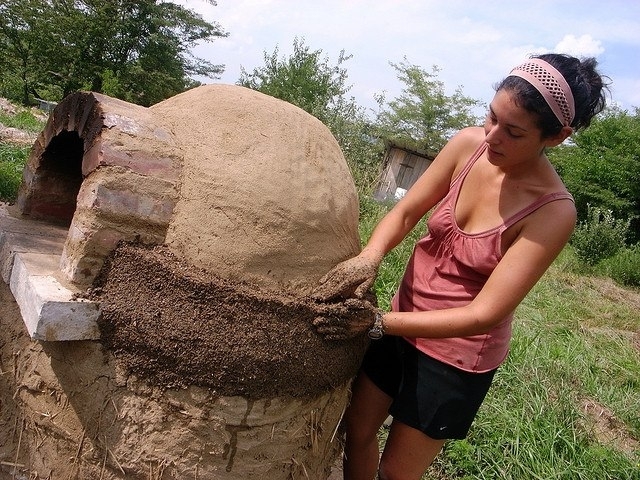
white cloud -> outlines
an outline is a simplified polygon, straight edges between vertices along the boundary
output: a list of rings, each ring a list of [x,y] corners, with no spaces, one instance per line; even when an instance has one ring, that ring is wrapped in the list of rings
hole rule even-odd
[[[578,57],[585,57],[589,56],[596,57],[604,52],[601,42],[586,34],[579,37],[571,34],[563,36],[565,37],[556,45],[554,50],[558,52],[564,53]]]

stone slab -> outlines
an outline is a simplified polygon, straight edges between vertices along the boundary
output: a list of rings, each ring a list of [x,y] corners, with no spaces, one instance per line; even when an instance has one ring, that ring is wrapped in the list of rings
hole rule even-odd
[[[64,238],[53,235],[49,236],[25,233],[19,233],[1,230],[2,226],[0,221],[0,273],[5,283],[9,284],[15,254],[20,252],[24,253],[31,252],[41,253],[62,252],[64,244]]]
[[[100,335],[97,323],[100,315],[99,303],[75,297],[80,292],[73,285],[61,280],[60,260],[67,232],[64,228],[20,218],[10,215],[6,205],[0,205],[0,269],[3,281],[8,284],[19,308],[30,337],[36,340],[56,341],[91,340],[99,339]]]
[[[41,221],[32,220],[27,217],[20,216],[17,211],[16,207],[4,204],[0,204],[0,231],[14,233],[23,233],[40,236],[55,237],[64,241],[66,235],[67,229],[63,227]]]
[[[36,253],[17,253],[14,257],[13,267],[9,286],[19,306],[23,320],[31,337],[36,340],[59,341],[98,339],[100,337],[97,323],[100,313],[98,305],[94,302],[73,298],[78,292],[61,284],[54,276],[60,260],[59,255]]]

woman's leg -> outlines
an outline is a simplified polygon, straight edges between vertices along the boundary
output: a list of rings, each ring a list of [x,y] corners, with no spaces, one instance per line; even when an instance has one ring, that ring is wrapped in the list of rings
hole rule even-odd
[[[446,440],[433,439],[422,432],[397,421],[393,421],[380,462],[379,473],[380,480],[419,480],[442,448]]]
[[[343,463],[344,480],[373,480],[378,469],[379,459],[379,450],[377,434],[381,426],[388,415],[388,411],[392,398],[379,389],[369,378],[366,374],[361,372],[354,382],[351,401],[345,413],[346,439]]]

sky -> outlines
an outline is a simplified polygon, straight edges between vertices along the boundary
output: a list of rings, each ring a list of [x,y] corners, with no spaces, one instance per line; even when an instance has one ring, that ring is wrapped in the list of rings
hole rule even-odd
[[[225,64],[225,70],[220,79],[199,79],[205,83],[237,83],[243,67],[248,73],[264,65],[264,53],[271,54],[277,47],[280,58],[288,58],[293,52],[294,38],[302,39],[312,52],[320,50],[330,66],[336,66],[341,51],[353,57],[342,64],[349,74],[345,84],[352,86],[347,95],[353,96],[358,104],[368,109],[375,109],[375,95],[384,94],[387,101],[397,97],[404,86],[390,62],[416,65],[431,73],[434,66],[438,68],[437,77],[444,85],[445,93],[450,96],[459,87],[464,95],[489,104],[494,94],[493,86],[530,55],[551,52],[566,53],[579,57],[596,57],[600,72],[610,78],[610,102],[630,111],[640,103],[640,3],[636,0],[539,0],[535,1],[499,0],[218,0],[215,6],[205,0],[177,0],[180,4],[202,15],[205,20],[218,23],[230,36],[196,46],[192,53],[215,64]]]

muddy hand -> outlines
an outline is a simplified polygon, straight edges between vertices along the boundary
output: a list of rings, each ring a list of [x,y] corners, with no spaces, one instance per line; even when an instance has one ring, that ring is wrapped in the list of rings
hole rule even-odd
[[[353,297],[362,298],[373,285],[377,275],[379,263],[368,258],[356,256],[340,263],[334,267],[325,275],[320,280],[319,285],[312,294],[314,299],[320,301],[327,301],[339,298],[346,298]]]
[[[368,301],[351,298],[342,303],[339,307],[333,308],[327,308],[323,311],[313,320],[313,325],[318,334],[322,335],[327,340],[347,340],[364,334],[373,324],[375,319],[375,315],[379,310]]]

